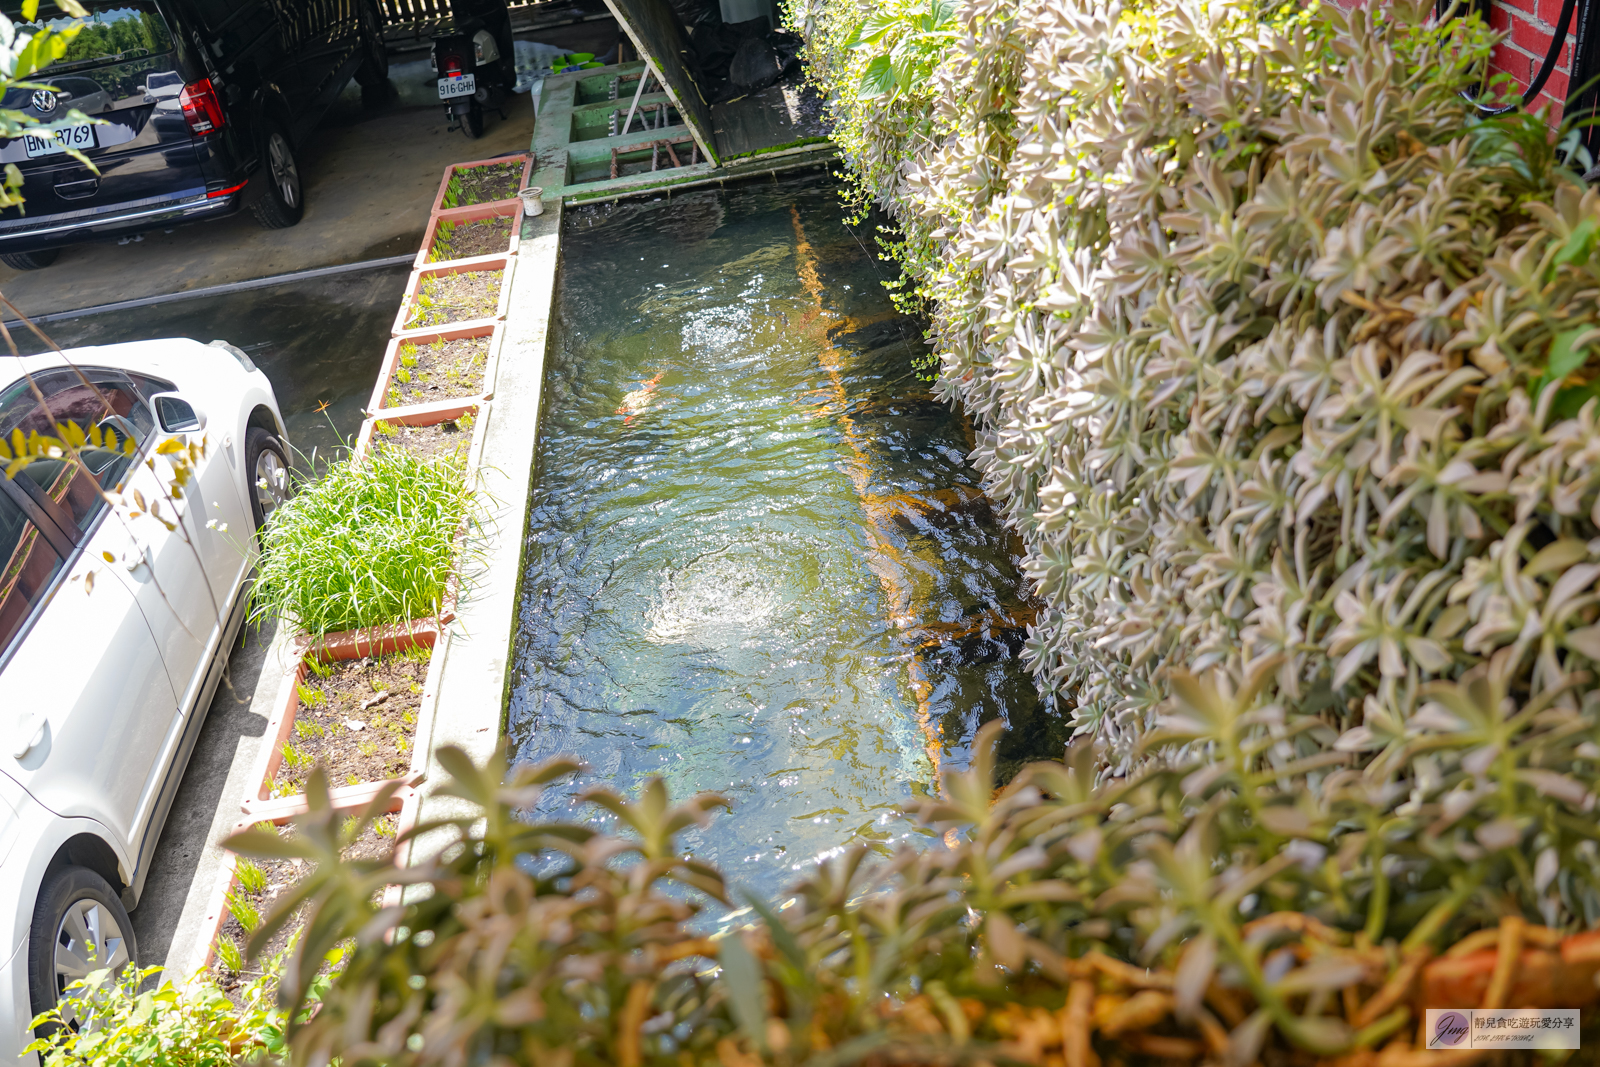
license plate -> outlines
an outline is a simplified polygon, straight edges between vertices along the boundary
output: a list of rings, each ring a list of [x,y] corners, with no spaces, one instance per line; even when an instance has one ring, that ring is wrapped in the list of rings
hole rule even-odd
[[[26,154],[30,159],[64,153],[69,149],[86,150],[96,147],[93,124],[84,123],[59,130],[56,137],[25,133],[23,137]]]
[[[461,76],[441,78],[438,83],[439,99],[444,100],[475,94],[475,74],[466,74]]]

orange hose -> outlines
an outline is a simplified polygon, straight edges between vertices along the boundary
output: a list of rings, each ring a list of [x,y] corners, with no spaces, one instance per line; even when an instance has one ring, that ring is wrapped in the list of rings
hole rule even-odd
[[[848,412],[848,398],[844,383],[844,368],[840,350],[829,341],[823,295],[813,253],[796,207],[790,206],[796,240],[797,274],[816,306],[800,325],[801,332],[814,334],[820,342],[818,360],[830,381],[829,391],[838,407],[837,419],[848,453],[845,470],[861,500],[871,551],[867,565],[879,579],[888,601],[891,621],[904,630],[917,623],[916,606],[901,554],[884,524],[890,521],[883,508],[868,506],[874,469],[864,449],[865,439]],[[926,740],[925,750],[932,764],[936,781],[940,770],[942,749],[934,726],[931,705],[933,686],[915,651],[908,660],[909,683],[917,705],[917,720]]]

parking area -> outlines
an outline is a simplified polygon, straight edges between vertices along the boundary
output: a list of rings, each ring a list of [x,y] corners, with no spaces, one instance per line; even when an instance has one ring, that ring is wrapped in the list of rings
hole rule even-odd
[[[308,205],[302,223],[290,229],[264,231],[245,213],[214,223],[146,233],[137,241],[72,245],[47,269],[20,273],[0,266],[0,291],[27,316],[52,316],[121,302],[151,300],[142,306],[67,315],[45,323],[43,329],[62,348],[168,336],[228,340],[244,349],[272,382],[301,468],[331,456],[357,432],[410,267],[391,263],[219,295],[164,299],[175,293],[411,254],[417,249],[442,172],[449,163],[524,151],[531,137],[535,107],[526,93],[511,97],[503,118],[491,114],[480,140],[447,130],[443,111],[430,98],[432,79],[426,52],[413,48],[391,58],[392,98],[381,109],[364,109],[352,85],[299,152]],[[165,965],[196,936],[220,855],[213,845],[238,819],[249,771],[277,695],[280,670],[268,661],[275,630],[250,626],[231,657],[227,680],[217,691],[151,866],[151,873],[133,921],[143,964]],[[589,23],[542,36],[567,49],[602,42],[615,28]],[[15,332],[26,348],[39,347],[23,330]]]
[[[247,211],[219,221],[148,233],[126,243],[88,243],[66,247],[52,267],[22,273],[0,266],[0,291],[26,315],[40,315],[416,251],[443,170],[449,163],[526,150],[532,133],[535,107],[527,94],[514,94],[505,106],[506,119],[491,115],[483,136],[475,141],[447,129],[443,109],[426,101],[433,82],[425,51],[394,57],[390,77],[396,91],[386,106],[364,109],[357,87],[351,84],[297,153],[306,193],[306,214],[297,226],[279,230],[263,230]]]

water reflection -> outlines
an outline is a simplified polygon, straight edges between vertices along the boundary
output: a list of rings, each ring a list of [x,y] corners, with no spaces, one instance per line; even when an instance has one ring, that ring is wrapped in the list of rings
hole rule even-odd
[[[664,774],[675,795],[714,789],[731,797],[735,812],[686,837],[698,855],[722,866],[731,879],[774,894],[818,856],[858,840],[886,849],[919,833],[896,814],[908,798],[933,790],[940,767],[962,766],[976,726],[999,714],[1011,725],[1011,759],[1059,754],[1065,726],[1039,699],[1016,657],[1021,626],[1032,616],[1010,541],[998,528],[966,462],[971,429],[931,398],[910,367],[918,328],[893,311],[867,252],[845,226],[831,182],[807,178],[569,215],[528,557],[511,704],[511,737],[523,759],[573,752],[592,765],[592,779],[630,790],[647,775]],[[552,812],[569,803],[570,793],[545,800]]]

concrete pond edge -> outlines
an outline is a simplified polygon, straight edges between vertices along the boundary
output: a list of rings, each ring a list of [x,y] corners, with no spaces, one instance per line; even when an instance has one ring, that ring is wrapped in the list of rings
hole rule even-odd
[[[467,475],[482,506],[476,528],[462,532],[467,541],[452,579],[454,604],[438,618],[398,624],[412,640],[425,630],[432,646],[428,677],[412,741],[411,767],[387,808],[398,813],[400,834],[421,820],[443,814],[421,788],[424,781],[444,775],[433,756],[435,748],[453,743],[481,761],[492,752],[501,734],[531,486],[549,319],[553,309],[561,207],[526,219],[514,200],[518,231],[505,254],[430,264],[413,271],[396,325],[402,322],[421,276],[493,267],[505,271],[495,318],[394,332],[373,390],[375,399],[387,383],[401,342],[450,335],[488,335],[491,341],[481,394],[391,410],[367,410],[355,455],[366,454],[379,418],[425,426],[473,410],[477,416],[467,458]],[[230,834],[259,822],[285,823],[306,808],[303,795],[263,801],[274,757],[292,725],[308,642],[304,635],[282,626],[272,641],[254,704],[267,708],[268,725],[248,766],[243,803],[223,801],[213,822],[209,847],[186,900],[166,961],[167,973],[184,982],[205,976],[215,958],[215,944],[228,917],[227,897],[237,886],[237,857],[219,844]],[[336,808],[353,811],[365,806],[385,783],[363,783],[332,790]],[[394,626],[330,636],[377,642]],[[395,855],[396,866],[407,866],[416,851],[405,847]],[[447,170],[439,195],[456,169],[475,164],[456,164]],[[399,900],[398,887],[391,887],[385,902]],[[524,313],[506,322],[512,306]],[[524,184],[532,162],[524,155]],[[500,645],[482,636],[503,634]]]
[[[481,764],[492,754],[503,733],[529,515],[533,487],[545,368],[557,281],[562,211],[558,200],[541,215],[525,217],[500,346],[493,401],[480,411],[481,451],[476,458],[480,494],[490,504],[473,537],[474,570],[465,580],[454,619],[435,648],[435,657],[443,657],[432,715],[426,724],[419,718],[415,752],[426,760],[427,789],[418,791],[418,823],[465,814],[464,801],[433,794],[449,776],[435,758],[438,749],[453,744]],[[403,867],[447,843],[441,838],[422,837],[408,844],[396,861]]]

